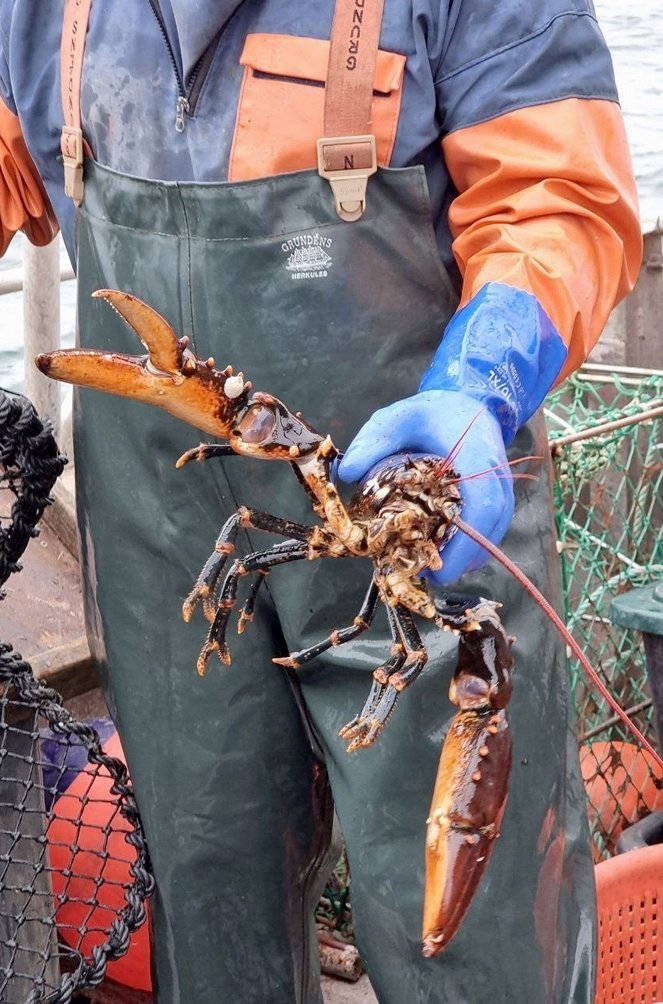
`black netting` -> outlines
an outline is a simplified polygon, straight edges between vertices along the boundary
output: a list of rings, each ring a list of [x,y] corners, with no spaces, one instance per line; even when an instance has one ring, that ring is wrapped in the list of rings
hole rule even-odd
[[[59,694],[36,679],[28,663],[6,642],[0,642],[0,1001],[15,1004],[69,1002],[78,988],[98,985],[105,976],[107,963],[126,954],[132,933],[146,920],[145,900],[154,888],[146,846],[131,786],[122,760],[103,751],[99,730],[78,721],[67,711]],[[64,465],[51,432],[25,398],[0,391],[0,587],[20,567],[19,560],[49,499],[48,494]]]
[[[38,536],[37,524],[50,500],[49,493],[67,461],[59,452],[54,438],[47,424],[42,423],[29,401],[23,397],[0,389],[0,588],[12,573],[20,570],[19,560],[31,538]]]

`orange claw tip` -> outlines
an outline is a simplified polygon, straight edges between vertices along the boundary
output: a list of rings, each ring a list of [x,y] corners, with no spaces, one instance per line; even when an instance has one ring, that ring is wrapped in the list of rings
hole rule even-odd
[[[363,745],[361,737],[356,737],[350,742],[346,748],[346,753],[351,754],[356,752],[363,747]]]
[[[239,636],[244,633],[247,624],[253,622],[253,613],[249,614],[242,612],[238,620],[237,627],[237,632]]]
[[[422,947],[422,955],[426,958],[431,958],[440,954],[446,946],[448,942],[444,932],[426,936],[423,940]]]
[[[177,460],[175,465],[176,469],[180,469],[189,462],[195,459],[199,459],[200,453],[200,447],[193,447],[183,453]]]
[[[287,657],[273,657],[272,660],[274,664],[282,666],[286,668],[290,668],[294,669],[299,668],[299,663],[291,657],[289,656]]]
[[[206,586],[199,589],[193,590],[184,600],[182,608],[182,614],[183,620],[189,624],[199,600],[206,595],[209,591]]]

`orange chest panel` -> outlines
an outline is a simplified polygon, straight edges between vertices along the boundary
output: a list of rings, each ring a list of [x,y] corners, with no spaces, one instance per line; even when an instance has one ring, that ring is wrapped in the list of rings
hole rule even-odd
[[[325,85],[330,42],[318,39],[264,34],[249,34],[240,61],[244,68],[228,175],[231,182],[317,167],[316,140],[323,136]],[[406,56],[381,50],[378,53],[372,105],[372,130],[376,138],[378,163],[384,167],[390,163],[399,116]]]

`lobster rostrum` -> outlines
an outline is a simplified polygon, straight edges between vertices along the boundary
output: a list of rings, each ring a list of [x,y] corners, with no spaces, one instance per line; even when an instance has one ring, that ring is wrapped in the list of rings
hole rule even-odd
[[[422,573],[442,566],[440,551],[457,529],[470,535],[500,560],[542,606],[615,711],[625,718],[552,608],[523,574],[496,547],[461,520],[462,498],[452,457],[395,457],[370,474],[345,506],[332,480],[332,466],[340,454],[329,437],[323,437],[273,395],[251,391],[251,383],[228,367],[218,371],[212,359],[200,360],[160,314],[133,295],[113,290],[100,290],[92,295],[103,298],[134,330],[148,351],[139,357],[87,350],[68,350],[38,355],[36,365],[48,377],[155,405],[226,443],[198,445],[183,455],[176,464],[234,454],[290,462],[321,523],[311,526],[242,506],[224,523],[212,552],[182,608],[187,622],[199,604],[210,626],[196,666],[202,676],[214,651],[225,665],[232,661],[226,635],[241,578],[253,576],[236,628],[240,634],[252,618],[256,595],[270,568],[289,562],[324,557],[360,556],[373,560],[373,576],[355,620],[307,649],[273,661],[294,670],[331,647],[345,644],[369,628],[379,604],[385,605],[392,641],[388,658],[374,671],[372,686],[363,708],[339,733],[351,752],[370,745],[378,738],[395,707],[399,694],[418,678],[428,659],[414,616],[423,617],[459,637],[459,658],[448,696],[458,708],[444,742],[427,826],[423,953],[431,957],[441,952],[458,930],[486,867],[506,808],[511,762],[511,741],[506,709],[511,694],[512,644],[497,615],[498,604],[480,597],[435,600]],[[286,538],[271,547],[236,558],[226,572],[241,527],[261,530]],[[656,757],[650,745],[626,718],[629,728]]]

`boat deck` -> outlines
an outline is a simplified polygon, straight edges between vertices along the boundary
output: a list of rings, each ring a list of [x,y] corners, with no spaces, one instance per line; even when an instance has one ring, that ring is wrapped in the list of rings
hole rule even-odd
[[[49,650],[71,647],[84,638],[81,588],[78,562],[51,527],[42,523],[38,537],[31,541],[22,559],[22,571],[10,577],[5,587],[6,595],[0,608],[3,640],[7,640],[29,661]]]

